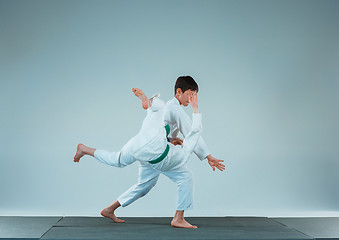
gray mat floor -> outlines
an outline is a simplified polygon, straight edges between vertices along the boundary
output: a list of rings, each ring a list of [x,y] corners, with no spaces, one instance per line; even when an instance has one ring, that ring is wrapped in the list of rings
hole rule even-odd
[[[156,218],[130,217],[122,218],[127,221],[124,223],[114,223],[109,219],[101,217],[8,217],[2,216],[0,219],[0,239],[58,239],[62,240],[81,239],[174,239],[248,239],[273,239],[271,240],[281,239],[297,240],[304,239],[339,239],[339,218],[277,218],[255,217],[198,217],[186,218],[189,222],[198,226],[198,229],[186,229],[172,228],[170,225],[171,218],[164,217]]]
[[[43,235],[45,233],[55,224],[63,218],[61,217],[6,217],[0,216],[0,239],[11,239],[15,238],[20,239],[40,239]]]
[[[322,218],[316,217],[312,218],[277,218],[273,219],[289,227],[291,227],[306,234],[310,236],[312,236],[316,239],[339,239],[339,218],[337,217],[324,217]]]

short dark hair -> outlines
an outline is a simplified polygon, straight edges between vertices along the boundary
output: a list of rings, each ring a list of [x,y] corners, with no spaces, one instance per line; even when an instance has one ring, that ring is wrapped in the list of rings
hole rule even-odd
[[[199,90],[198,85],[195,81],[191,76],[182,76],[178,77],[176,82],[175,85],[175,95],[178,88],[180,88],[181,89],[183,93],[188,90],[198,91]]]

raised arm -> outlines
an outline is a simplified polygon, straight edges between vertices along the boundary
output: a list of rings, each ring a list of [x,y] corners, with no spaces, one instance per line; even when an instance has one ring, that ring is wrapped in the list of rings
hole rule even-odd
[[[168,110],[170,111],[165,114],[169,114],[170,116],[171,121],[175,122],[177,126],[179,131],[182,133],[183,137],[186,137],[191,130],[192,126],[192,120],[182,108],[178,106],[171,106]],[[202,160],[207,157],[210,153],[209,150],[202,137],[200,137],[196,146],[194,150],[194,152],[200,160]]]
[[[175,121],[179,131],[183,134],[185,138],[190,131],[192,127],[192,121],[188,115],[186,113],[181,107],[171,107],[170,109],[169,107],[167,114],[169,114],[169,119],[171,119],[171,121]],[[225,165],[221,163],[225,161],[213,157],[210,152],[205,142],[201,136],[200,137],[194,149],[194,153],[197,155],[200,160],[207,158],[209,164],[212,168],[214,172],[216,167],[217,168],[221,171],[225,170]]]
[[[195,94],[191,96],[190,97],[190,104],[192,107],[193,112],[192,119],[193,119],[191,129],[187,135],[185,137],[183,141],[183,147],[188,154],[187,158],[194,150],[200,137],[202,129],[201,117],[201,113],[199,112],[197,95]]]

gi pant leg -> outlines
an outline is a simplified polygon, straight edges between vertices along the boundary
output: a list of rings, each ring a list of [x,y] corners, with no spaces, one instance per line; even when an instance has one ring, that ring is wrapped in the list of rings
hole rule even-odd
[[[162,161],[156,164],[144,163],[140,163],[139,172],[139,178],[138,183],[133,186],[118,198],[119,203],[123,206],[127,206],[136,200],[145,195],[153,188],[157,181],[160,173],[164,174],[177,184],[178,188],[178,197],[177,210],[185,210],[193,208],[193,176],[190,170],[185,165],[188,159],[195,147],[200,136],[201,130],[201,114],[193,114],[193,120],[192,129],[189,134],[185,137],[183,146],[169,144],[170,150],[166,158]]]
[[[147,145],[147,141],[150,141],[158,135],[158,130],[161,129],[164,131],[164,135],[162,138],[162,144],[158,144],[161,148],[163,144],[166,148],[166,140],[165,131],[163,127],[163,111],[164,102],[158,98],[159,94],[155,94],[157,95],[152,96],[152,105],[147,110],[147,114],[144,120],[141,128],[138,134],[127,142],[121,150],[116,152],[111,152],[104,150],[99,149],[94,152],[94,157],[101,162],[112,166],[121,168],[126,166],[136,161],[137,154],[142,154],[143,159],[137,159],[144,161],[149,161],[148,156],[153,157],[152,152],[158,153],[153,149],[149,149],[149,152],[145,151],[144,147]]]
[[[134,142],[134,138],[132,138],[126,143],[120,151],[114,152],[110,152],[105,150],[99,149],[97,149],[94,153],[94,157],[98,160],[105,164],[120,168],[124,167],[136,161],[131,154],[131,148]]]
[[[139,178],[138,183],[134,185],[129,189],[121,195],[117,199],[124,208],[138,199],[146,195],[155,185],[159,177],[160,173],[165,175],[178,185],[178,193],[177,210],[185,210],[192,209],[193,205],[193,177],[192,172],[188,169],[186,165],[180,167],[170,171],[161,171],[157,170],[146,164],[141,164],[139,168]]]
[[[188,169],[186,165],[183,166],[173,171],[167,171],[161,172],[177,184],[178,188],[178,193],[177,210],[188,210],[193,208],[193,177],[192,172]]]
[[[134,185],[129,189],[121,195],[117,199],[121,206],[125,207],[132,203],[138,199],[146,195],[155,185],[158,179],[161,172],[150,167],[142,163],[140,163],[139,172],[139,176],[138,183]]]

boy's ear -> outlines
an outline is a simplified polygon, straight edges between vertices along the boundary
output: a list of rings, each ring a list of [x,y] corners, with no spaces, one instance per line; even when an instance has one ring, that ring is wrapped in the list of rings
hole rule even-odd
[[[176,93],[177,94],[182,94],[182,92],[181,88],[177,88]]]

